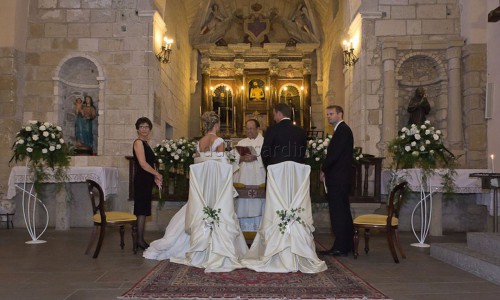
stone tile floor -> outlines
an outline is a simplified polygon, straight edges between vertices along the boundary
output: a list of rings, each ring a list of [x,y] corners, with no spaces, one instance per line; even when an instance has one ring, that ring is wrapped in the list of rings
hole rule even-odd
[[[111,228],[108,232],[100,255],[96,260],[83,254],[91,232],[91,228],[73,228],[68,231],[57,231],[50,228],[42,237],[48,243],[35,245],[24,244],[29,238],[25,229],[19,228],[7,230],[0,227],[0,300],[69,299],[93,299],[97,300],[114,299],[122,294],[149,271],[158,262],[143,259],[140,254],[135,255],[131,252],[129,231],[127,231],[125,251],[120,251],[118,231]],[[370,255],[361,254],[356,261],[352,256],[339,258],[342,262],[362,278],[393,299],[403,300],[410,299],[500,299],[500,286],[494,284],[434,259],[429,254],[429,249],[410,247],[415,240],[411,232],[402,232],[402,239],[407,258],[399,264],[394,263],[387,246],[385,235],[378,233],[372,234]],[[465,242],[465,234],[450,234],[440,237],[431,237],[428,242]],[[316,240],[329,248],[332,239],[329,234],[317,234]],[[162,237],[164,232],[146,232],[149,241]],[[361,240],[360,250],[364,247]]]

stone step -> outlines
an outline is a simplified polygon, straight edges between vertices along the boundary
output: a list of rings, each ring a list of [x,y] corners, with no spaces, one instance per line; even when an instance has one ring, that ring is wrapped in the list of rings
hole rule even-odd
[[[488,255],[469,248],[465,243],[432,243],[430,251],[430,256],[459,268],[496,284],[500,284],[500,258]]]
[[[468,248],[485,254],[491,256],[496,257],[500,259],[500,233],[482,232],[467,232],[467,244]]]

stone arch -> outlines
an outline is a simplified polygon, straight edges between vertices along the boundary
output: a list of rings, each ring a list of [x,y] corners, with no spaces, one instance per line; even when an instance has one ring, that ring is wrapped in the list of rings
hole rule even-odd
[[[446,70],[446,64],[437,53],[420,51],[413,51],[402,56],[398,61],[395,67],[395,71],[398,87],[396,92],[397,102],[397,129],[407,125],[409,116],[407,112],[408,103],[418,87],[423,87],[426,91],[428,100],[431,106],[431,111],[427,117],[433,124],[440,128],[445,129],[447,126],[446,122],[448,102],[448,78]]]
[[[103,154],[104,145],[104,116],[103,114],[105,105],[104,96],[104,72],[101,63],[94,57],[84,54],[74,53],[63,58],[54,71],[53,84],[54,82],[54,118],[57,124],[61,124],[65,138],[77,146],[77,154],[96,155]],[[75,99],[80,98],[85,99],[86,95],[92,98],[95,109],[96,117],[90,121],[92,125],[92,140],[91,145],[85,147],[76,139],[75,128],[76,115],[75,110]]]

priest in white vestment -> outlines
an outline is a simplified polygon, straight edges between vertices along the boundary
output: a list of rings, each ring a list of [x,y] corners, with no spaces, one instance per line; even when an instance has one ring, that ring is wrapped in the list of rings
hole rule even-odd
[[[264,186],[266,178],[266,172],[260,154],[264,138],[259,131],[260,125],[256,119],[249,119],[246,123],[246,128],[247,138],[243,139],[238,142],[237,146],[253,147],[255,153],[242,156],[236,150],[236,158],[239,164],[239,169],[234,175],[234,182],[243,184],[247,186]],[[236,205],[236,212],[240,221],[240,226],[242,231],[253,232],[257,231],[260,225],[260,221],[264,206],[265,198],[238,198]]]

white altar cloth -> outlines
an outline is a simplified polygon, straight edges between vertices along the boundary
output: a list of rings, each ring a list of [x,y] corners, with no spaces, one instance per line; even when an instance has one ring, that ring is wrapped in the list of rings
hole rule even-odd
[[[68,182],[84,182],[88,179],[96,181],[102,188],[105,197],[112,194],[117,194],[118,190],[118,184],[119,180],[118,169],[113,167],[104,167],[92,166],[90,167],[69,167],[67,171]],[[55,218],[55,226],[56,230],[65,230],[69,229],[71,224],[70,215],[71,207],[68,201],[66,201],[66,193],[64,189],[61,189],[56,195]],[[21,166],[17,166],[12,169],[9,177],[7,198],[10,199],[14,198],[18,192],[16,187],[23,189],[22,183],[23,184],[28,171],[26,167]],[[30,184],[33,179],[33,175],[28,173],[26,180]],[[44,181],[46,183],[56,183],[55,178],[50,178]]]
[[[117,194],[118,190],[118,181],[119,183],[118,169],[113,167],[104,167],[93,166],[89,167],[69,167],[67,172],[68,182],[84,182],[88,179],[94,180],[100,185],[103,190],[105,197],[110,194]],[[11,171],[8,182],[8,187],[7,198],[12,199],[17,193],[16,184],[24,183],[25,176],[28,172],[27,182],[31,183],[33,179],[33,174],[30,174],[25,166],[14,166]],[[53,183],[57,182],[53,178],[49,178],[45,183]]]
[[[454,183],[455,185],[454,192],[463,194],[470,193],[476,194],[489,193],[489,190],[483,190],[481,186],[481,180],[478,178],[468,176],[472,173],[477,173],[490,172],[490,170],[484,169],[456,169],[456,174],[454,177]],[[409,184],[409,188],[414,192],[420,191],[420,180],[422,173],[422,169],[401,169],[396,172],[397,177],[404,177]],[[443,169],[436,169],[434,174],[430,178],[432,187],[436,188],[435,192],[443,192],[441,175],[446,171]],[[390,181],[395,170],[385,169],[382,172],[382,179],[381,194],[389,194],[388,190]]]
[[[482,205],[486,205],[491,216],[493,214],[493,198],[490,190],[484,190],[481,186],[481,180],[476,177],[470,177],[470,173],[476,173],[491,172],[491,170],[485,169],[456,169],[456,174],[454,177],[454,192],[462,194],[475,194],[476,204]],[[442,169],[436,169],[430,180],[432,187],[432,191],[436,193],[433,201],[431,226],[429,234],[432,236],[442,236],[442,201],[441,196],[443,189],[441,174],[446,171]],[[400,169],[394,175],[403,178],[409,183],[409,188],[414,192],[421,192],[421,187],[420,182],[422,173],[422,169]],[[387,195],[389,192],[390,181],[394,173],[394,170],[388,169],[383,169],[382,174],[381,193]]]

